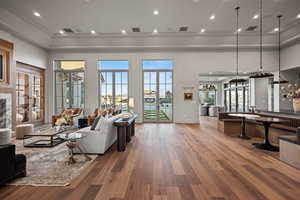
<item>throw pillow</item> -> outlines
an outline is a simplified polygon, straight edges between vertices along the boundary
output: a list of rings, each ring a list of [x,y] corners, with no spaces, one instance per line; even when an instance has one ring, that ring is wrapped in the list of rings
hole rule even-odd
[[[98,123],[97,124],[96,128],[94,129],[98,131],[101,130],[101,129],[103,126],[105,119],[106,121],[105,117],[101,117]]]
[[[98,118],[97,116],[93,123],[90,130],[95,130],[96,127],[101,117],[102,116],[98,116]]]

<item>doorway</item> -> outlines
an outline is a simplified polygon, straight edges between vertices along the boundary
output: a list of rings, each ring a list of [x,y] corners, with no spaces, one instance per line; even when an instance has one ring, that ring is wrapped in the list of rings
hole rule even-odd
[[[143,61],[143,118],[144,122],[173,122],[173,78],[172,61],[167,60],[163,60],[157,61],[153,60],[151,61]],[[160,67],[163,69],[156,69]]]
[[[38,124],[44,122],[44,70],[25,64],[17,62],[16,77],[16,116],[17,124],[28,123],[33,123]]]

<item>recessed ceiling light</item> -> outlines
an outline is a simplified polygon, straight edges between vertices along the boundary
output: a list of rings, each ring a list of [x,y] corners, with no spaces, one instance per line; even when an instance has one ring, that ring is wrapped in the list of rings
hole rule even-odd
[[[242,30],[242,28],[240,28],[236,31],[241,32]]]
[[[96,31],[94,30],[89,31],[92,33],[90,34],[96,34]]]
[[[207,30],[203,28],[202,28],[200,31],[200,33],[203,33]]]
[[[209,74],[213,74],[213,72],[209,72]]]
[[[193,0],[193,2],[197,3],[201,0]]]
[[[297,19],[300,19],[300,14],[298,14],[297,17]]]
[[[157,34],[158,32],[157,28],[156,30],[155,28],[153,31],[154,34]]]
[[[159,15],[159,11],[158,10],[154,10],[153,13],[155,15]]]
[[[279,30],[279,28],[277,27],[276,28],[275,27],[273,31],[275,32],[278,32]]]
[[[211,15],[209,19],[212,20],[216,19],[215,18],[215,15],[213,15],[215,14]]]
[[[59,30],[59,32],[62,36],[65,32],[63,30]]]
[[[126,30],[124,29],[122,30],[121,31],[122,34],[126,34]]]
[[[256,13],[253,17],[253,19],[258,19],[259,17],[258,13],[257,15]]]
[[[35,11],[36,12],[33,12],[34,15],[38,17],[41,17],[40,13]]]

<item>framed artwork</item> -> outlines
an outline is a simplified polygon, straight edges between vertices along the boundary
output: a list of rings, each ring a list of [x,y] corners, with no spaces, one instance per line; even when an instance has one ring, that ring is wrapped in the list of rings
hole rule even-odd
[[[192,101],[193,99],[193,93],[184,93],[184,100],[187,101]]]
[[[7,59],[6,55],[7,57],[7,52],[3,50],[0,49],[0,83],[7,83]]]

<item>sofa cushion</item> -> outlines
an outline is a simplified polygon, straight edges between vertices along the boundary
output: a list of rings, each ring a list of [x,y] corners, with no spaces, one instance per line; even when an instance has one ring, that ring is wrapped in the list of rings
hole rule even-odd
[[[93,123],[90,130],[95,130],[96,127],[98,123],[101,118],[101,116],[100,116],[96,117],[96,118]]]

